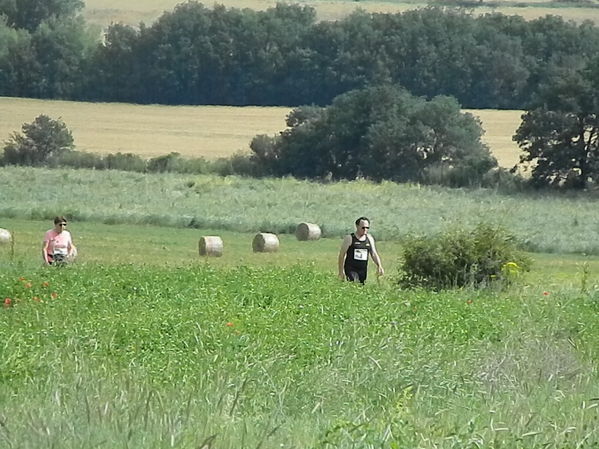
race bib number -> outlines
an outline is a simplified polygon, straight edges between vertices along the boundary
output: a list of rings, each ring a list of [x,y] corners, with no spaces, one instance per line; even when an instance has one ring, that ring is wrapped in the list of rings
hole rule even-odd
[[[67,248],[59,247],[55,247],[53,253],[55,255],[67,255]]]
[[[354,249],[354,258],[355,260],[366,261],[368,257],[368,250],[366,249]]]

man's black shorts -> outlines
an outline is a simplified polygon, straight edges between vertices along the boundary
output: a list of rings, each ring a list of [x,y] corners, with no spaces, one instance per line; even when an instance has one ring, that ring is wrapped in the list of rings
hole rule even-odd
[[[344,270],[347,280],[353,282],[359,282],[364,284],[367,277],[367,269],[358,269],[354,267],[349,267],[345,266]]]

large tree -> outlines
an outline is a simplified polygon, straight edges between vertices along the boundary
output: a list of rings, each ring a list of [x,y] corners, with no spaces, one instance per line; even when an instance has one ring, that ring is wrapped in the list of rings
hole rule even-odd
[[[287,121],[289,128],[274,138],[257,137],[251,145],[256,162],[266,165],[274,174],[283,175],[288,174],[305,178],[320,178],[329,176],[335,179],[350,179],[364,177],[375,180],[413,181],[417,182],[428,181],[431,171],[443,170],[449,178],[455,172],[466,173],[463,183],[476,182],[497,163],[480,139],[482,132],[479,122],[472,115],[462,113],[457,102],[450,97],[436,97],[429,101],[411,95],[402,89],[389,85],[351,91],[338,97],[326,108],[300,108],[293,111]]]
[[[520,159],[520,166],[531,171],[532,181],[538,185],[564,186],[574,188],[585,188],[590,182],[596,183],[599,179],[599,57],[582,69],[555,73],[546,85],[542,87],[536,105],[523,115],[523,120],[514,137],[524,152]]]
[[[74,143],[71,131],[67,127],[60,119],[55,120],[45,115],[40,115],[31,123],[22,124],[22,134],[14,132],[6,144],[2,160],[2,164],[27,165],[42,165],[50,159],[73,149]]]
[[[33,32],[43,22],[51,18],[55,18],[70,17],[76,14],[84,5],[83,0],[0,0],[0,15],[6,16],[8,24],[15,28],[22,28]]]

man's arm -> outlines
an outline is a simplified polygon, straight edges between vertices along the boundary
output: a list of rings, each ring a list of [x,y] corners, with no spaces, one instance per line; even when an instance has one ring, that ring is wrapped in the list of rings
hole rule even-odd
[[[370,241],[371,247],[371,252],[370,250],[371,257],[376,265],[377,265],[377,274],[380,276],[384,275],[384,268],[383,268],[381,259],[376,249],[374,238],[372,236],[368,235],[367,237]]]
[[[345,280],[344,265],[347,251],[351,245],[352,239],[350,235],[346,235],[343,240],[341,246],[338,258],[338,275],[340,279]]]

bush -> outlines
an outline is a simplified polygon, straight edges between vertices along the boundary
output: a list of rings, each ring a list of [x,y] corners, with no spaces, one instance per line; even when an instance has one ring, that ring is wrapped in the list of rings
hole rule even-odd
[[[209,172],[209,163],[204,157],[194,158],[184,158],[180,153],[172,152],[170,154],[156,157],[148,160],[147,169],[148,172],[168,172],[179,173],[204,174]]]
[[[98,154],[73,150],[51,158],[47,161],[46,166],[51,168],[62,167],[69,167],[79,169],[105,169],[104,158]]]
[[[125,171],[142,172],[146,172],[147,162],[143,158],[138,155],[131,153],[124,153],[119,152],[107,155],[104,159],[105,167],[106,169],[121,170]]]
[[[423,287],[437,290],[442,289],[469,286],[482,287],[497,283],[509,284],[523,271],[529,269],[530,260],[517,249],[515,238],[501,228],[481,223],[474,230],[458,229],[451,230],[435,237],[416,237],[408,239],[405,243],[399,284],[405,287]]]

